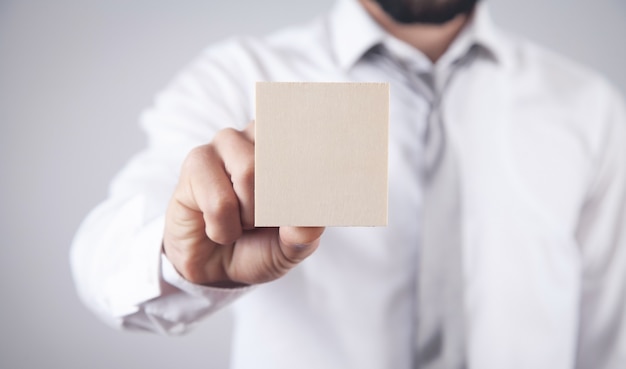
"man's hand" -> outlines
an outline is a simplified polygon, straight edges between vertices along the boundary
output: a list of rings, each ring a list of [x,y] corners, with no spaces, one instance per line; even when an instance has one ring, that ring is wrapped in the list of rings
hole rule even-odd
[[[190,282],[212,286],[231,287],[261,283],[279,278],[312,253],[317,247],[324,228],[316,227],[306,228],[300,227],[254,228],[254,123],[250,123],[243,132],[228,128],[219,132],[211,143],[195,148],[187,157],[183,165],[179,181],[167,211],[164,238],[164,252],[180,274]]]

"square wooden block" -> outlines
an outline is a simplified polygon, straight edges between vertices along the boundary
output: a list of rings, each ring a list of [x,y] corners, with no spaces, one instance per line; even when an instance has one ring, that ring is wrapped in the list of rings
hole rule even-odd
[[[259,82],[256,86],[255,189],[255,225],[259,227],[275,226],[387,226],[389,87],[388,83],[285,83]]]

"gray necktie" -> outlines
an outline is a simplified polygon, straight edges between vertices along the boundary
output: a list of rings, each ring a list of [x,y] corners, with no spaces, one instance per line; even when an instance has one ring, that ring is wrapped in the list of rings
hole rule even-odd
[[[459,181],[458,154],[443,116],[441,106],[441,94],[448,83],[449,77],[438,86],[430,76],[422,76],[420,84],[430,90],[426,95],[431,104],[425,143],[425,153],[423,227],[423,240],[420,253],[418,272],[417,330],[416,343],[416,367],[422,369],[457,369],[465,367],[465,341],[462,267],[460,190]]]

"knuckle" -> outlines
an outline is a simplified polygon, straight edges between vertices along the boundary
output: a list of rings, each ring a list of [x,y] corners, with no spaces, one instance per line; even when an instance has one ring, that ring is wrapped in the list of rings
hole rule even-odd
[[[286,253],[281,250],[281,252],[273,253],[272,258],[272,267],[274,271],[276,279],[277,278],[285,274],[294,267],[298,264],[298,260],[294,258],[288,256]]]
[[[233,128],[226,128],[217,132],[215,136],[213,141],[217,144],[223,144],[227,145],[240,138],[240,132],[236,130]]]
[[[208,148],[208,145],[201,145],[203,146],[198,146],[194,148],[188,153],[186,162],[187,161],[192,162],[204,161],[207,155],[206,152]]]
[[[237,199],[233,196],[225,195],[217,196],[213,198],[206,211],[206,215],[210,221],[215,222],[222,222],[231,217],[239,212],[239,203]]]
[[[290,271],[295,265],[293,265],[288,262],[284,259],[280,258],[275,258],[273,266],[273,270],[272,277],[275,279],[280,277],[284,275]]]
[[[211,151],[212,149],[210,145],[203,145],[194,148],[188,153],[183,163],[183,171],[193,172],[200,166],[207,161],[211,159]]]

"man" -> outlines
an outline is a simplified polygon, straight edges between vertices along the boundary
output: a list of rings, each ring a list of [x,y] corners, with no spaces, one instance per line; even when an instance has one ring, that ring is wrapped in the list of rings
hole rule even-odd
[[[114,326],[179,334],[201,318],[237,299],[232,367],[236,368],[616,368],[626,366],[626,113],[619,95],[593,73],[500,30],[491,23],[485,4],[470,0],[341,0],[328,16],[303,27],[286,30],[266,38],[237,38],[211,47],[177,78],[141,120],[149,136],[149,147],[130,162],[114,181],[109,199],[92,212],[77,235],[72,252],[72,264],[79,292],[87,304]],[[383,228],[253,228],[254,129],[253,82],[260,81],[383,81],[391,83],[389,227]],[[448,262],[434,265],[421,259],[434,249],[425,246],[423,220],[429,216],[428,154],[434,118],[446,129],[440,150],[454,149],[459,211],[445,226],[459,239]],[[459,275],[459,281],[440,284],[443,291],[456,297],[441,306],[423,295],[423,283],[431,269]],[[435,331],[424,333],[423,328],[434,323],[423,312],[440,310]]]

